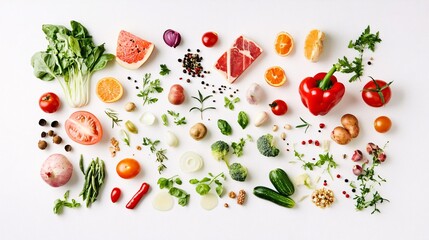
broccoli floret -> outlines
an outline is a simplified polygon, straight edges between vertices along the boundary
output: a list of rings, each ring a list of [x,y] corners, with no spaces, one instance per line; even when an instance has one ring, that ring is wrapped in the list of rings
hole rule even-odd
[[[247,168],[239,163],[234,163],[230,165],[229,170],[230,175],[232,179],[237,181],[244,182],[248,174],[248,172]]]
[[[229,164],[226,158],[226,157],[229,152],[229,145],[225,142],[220,140],[218,141],[217,141],[211,145],[211,150],[213,157],[217,160],[224,160],[228,167],[229,165]]]
[[[266,134],[258,138],[257,143],[257,147],[260,153],[265,156],[268,157],[275,157],[279,154],[280,150],[274,146],[274,140],[272,135],[270,134]]]

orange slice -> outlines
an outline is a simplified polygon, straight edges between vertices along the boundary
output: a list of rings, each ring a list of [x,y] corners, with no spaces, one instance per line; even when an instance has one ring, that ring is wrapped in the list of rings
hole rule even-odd
[[[325,34],[321,31],[316,29],[312,29],[309,33],[306,38],[305,42],[304,51],[305,57],[309,60],[313,62],[318,62],[319,58],[323,51],[323,42],[325,38]]]
[[[292,36],[286,32],[279,32],[277,36],[274,44],[275,50],[277,54],[281,56],[285,56],[289,55],[291,51],[292,51],[294,46],[294,42]]]
[[[285,83],[287,78],[286,77],[284,70],[280,67],[278,66],[274,66],[269,68],[265,71],[265,79],[268,84],[272,86],[277,87],[281,86]]]
[[[97,82],[96,89],[96,93],[100,100],[107,103],[115,102],[119,100],[122,97],[123,93],[123,88],[120,82],[116,79],[112,77],[106,77],[101,79]]]

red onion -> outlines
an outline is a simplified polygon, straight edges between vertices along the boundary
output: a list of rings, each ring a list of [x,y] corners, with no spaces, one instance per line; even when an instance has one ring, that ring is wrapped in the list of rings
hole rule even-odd
[[[351,159],[351,160],[355,162],[359,161],[363,159],[363,155],[361,151],[359,150],[355,150],[353,155]]]
[[[359,165],[355,165],[353,168],[353,173],[357,176],[361,175],[362,174],[362,170],[363,170],[361,166]]]
[[[165,31],[163,35],[163,39],[164,41],[168,46],[176,48],[180,43],[181,41],[181,37],[180,33],[177,32],[171,29],[169,29]]]
[[[73,167],[69,160],[65,156],[61,154],[52,154],[46,159],[41,168],[40,175],[44,181],[53,187],[59,187],[65,185],[70,179],[72,175],[73,171]]]

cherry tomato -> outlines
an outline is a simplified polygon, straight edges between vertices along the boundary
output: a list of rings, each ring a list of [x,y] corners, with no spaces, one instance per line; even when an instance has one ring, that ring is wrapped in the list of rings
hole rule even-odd
[[[218,41],[218,37],[217,33],[213,32],[205,32],[202,37],[202,41],[204,45],[204,46],[209,47],[213,47],[217,42]]]
[[[121,190],[118,188],[116,187],[112,189],[111,196],[111,201],[114,203],[116,203],[119,199],[121,195]]]
[[[390,84],[393,82],[386,83],[385,81],[381,80],[375,80],[373,79],[367,83],[366,84],[363,88],[362,93],[362,97],[365,103],[373,107],[380,107],[385,105],[390,101],[391,97],[391,93]]]
[[[76,111],[66,120],[65,124],[65,128],[66,132],[70,139],[80,144],[87,145],[92,145],[98,143],[102,138],[103,134],[103,130],[99,120],[91,113],[86,111]]]
[[[128,179],[132,178],[138,175],[140,171],[140,165],[138,161],[134,159],[130,158],[126,158],[122,160],[117,164],[116,169],[117,173],[121,178]]]
[[[278,100],[274,100],[271,104],[268,105],[271,107],[272,112],[276,115],[281,116],[279,115],[283,115],[288,111],[288,107],[287,105],[283,100],[277,99]]]
[[[377,118],[376,118],[374,122],[374,127],[376,131],[380,133],[384,133],[390,130],[392,123],[390,119],[386,116],[381,116]]]
[[[47,113],[53,113],[57,111],[59,109],[60,105],[60,100],[58,96],[54,93],[50,92],[47,92],[42,95],[39,100],[39,105],[42,110]]]

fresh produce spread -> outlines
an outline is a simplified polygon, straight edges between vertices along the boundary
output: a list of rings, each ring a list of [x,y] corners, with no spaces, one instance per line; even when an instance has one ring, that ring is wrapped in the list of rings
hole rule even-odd
[[[387,180],[378,173],[387,159],[389,138],[379,144],[365,138],[366,146],[341,154],[331,151],[331,144],[346,145],[361,137],[360,124],[372,121],[374,126],[374,134],[384,134],[391,129],[392,121],[388,116],[381,115],[374,120],[361,118],[350,109],[342,109],[348,113],[338,116],[338,126],[329,126],[323,122],[308,121],[302,117],[285,120],[291,109],[298,109],[285,98],[269,94],[270,89],[286,87],[286,71],[280,66],[270,66],[262,76],[256,76],[263,81],[249,80],[252,67],[265,60],[260,56],[273,51],[281,57],[290,57],[291,51],[302,52],[307,60],[316,64],[326,51],[322,45],[330,38],[320,29],[309,30],[302,51],[296,49],[292,35],[282,30],[273,37],[272,49],[265,48],[243,35],[238,34],[230,48],[216,52],[218,59],[211,63],[203,59],[203,52],[213,50],[221,36],[211,30],[200,37],[205,49],[190,49],[181,42],[188,37],[168,28],[161,37],[168,48],[185,48],[183,57],[174,60],[175,65],[160,62],[158,70],[148,69],[138,80],[130,75],[136,75],[135,70],[144,68],[147,60],[156,61],[154,42],[123,29],[118,33],[116,54],[106,53],[104,46],[95,44],[96,38],[79,22],[71,21],[71,29],[60,25],[46,24],[41,27],[48,41],[46,50],[35,53],[31,59],[35,77],[44,81],[58,81],[63,91],[55,93],[49,89],[40,96],[39,105],[43,113],[38,125],[52,127],[49,131],[42,131],[37,148],[45,151],[51,144],[64,146],[63,151],[49,155],[41,165],[40,176],[50,187],[64,187],[64,195],[53,201],[53,213],[60,214],[67,208],[92,207],[104,190],[110,192],[110,204],[120,204],[137,212],[138,205],[151,201],[155,210],[170,211],[175,204],[184,207],[194,204],[190,195],[199,196],[201,207],[207,210],[215,209],[223,200],[223,208],[229,208],[232,202],[244,208],[248,197],[256,198],[250,204],[271,204],[282,209],[292,208],[307,201],[319,208],[331,208],[339,198],[349,199],[358,211],[366,210],[371,213],[380,213],[383,204],[390,202],[382,188]],[[363,75],[373,60],[369,56],[382,41],[378,33],[367,27],[348,43],[348,48],[355,50],[355,57],[340,56],[327,72],[303,74],[297,92],[304,107],[317,119],[330,114],[348,93],[346,89],[357,81],[366,81],[358,100],[376,110],[389,103],[392,96],[391,82]],[[243,184],[254,174],[243,161],[249,148],[254,148],[258,156],[250,156],[255,161],[258,157],[267,161],[279,159],[284,167],[277,167],[266,173],[266,178],[271,184],[254,184],[251,189],[229,189],[229,183]],[[124,189],[119,185],[106,190],[105,180],[115,174],[128,181],[141,181],[130,199],[120,199]],[[79,153],[81,159],[69,159],[67,153],[76,149],[73,145],[88,145],[88,149],[103,148],[110,153],[110,160],[92,156],[88,159],[89,152]],[[148,153],[156,163],[156,168],[145,167],[139,156],[132,154],[128,158],[117,159],[117,153],[126,148]],[[93,80],[93,72],[103,72],[113,64],[119,64],[129,75],[126,80],[108,76]],[[172,161],[168,151],[173,148],[182,148],[182,154],[176,157],[180,171],[167,177],[165,173]],[[66,188],[77,166],[84,183],[79,194]],[[89,104],[90,96],[98,96],[90,101],[102,101],[106,107],[103,115],[96,115],[88,110],[79,109]],[[168,100],[169,107],[159,107],[156,112],[137,113],[138,107],[158,104],[161,98]],[[159,139],[144,134],[143,127],[167,129],[165,138]],[[44,119],[53,116],[61,108],[71,108],[74,112],[66,119],[59,119],[49,122]],[[172,71],[183,74],[167,90],[164,80]],[[186,146],[185,141],[203,142],[205,155]],[[318,132],[329,131],[330,138],[321,140],[307,131],[316,128]],[[309,135],[305,140],[289,140],[295,129]],[[208,161],[222,162],[222,171],[208,169],[204,164]],[[319,151],[318,157],[309,157],[302,146],[312,146]],[[344,190],[339,192],[329,187],[332,181],[344,181]],[[170,125],[188,129],[189,136],[178,135]],[[342,174],[337,167],[346,161],[354,166]],[[124,93],[124,84],[136,83],[135,92]],[[108,104],[126,99],[122,109],[114,109]],[[158,179],[146,178],[143,169],[158,173]],[[288,167],[301,165],[301,174],[290,174]],[[298,188],[305,188],[310,193],[299,198],[295,193]],[[135,118],[127,120],[120,118],[124,112],[135,114]],[[232,138],[233,132],[247,130],[238,140]],[[248,82],[246,90],[233,85],[237,82]],[[117,168],[111,169],[106,166],[105,161],[114,161]],[[68,136],[59,136],[55,128],[63,128]],[[234,113],[235,120],[228,119],[223,112]],[[108,138],[109,146],[100,146],[102,138]],[[208,135],[222,136],[214,141],[208,140]],[[190,85],[191,81],[201,82],[197,89]],[[90,89],[90,81],[97,81],[95,89]],[[349,79],[336,78],[337,71]],[[244,105],[250,106],[256,110],[250,113]],[[202,178],[194,177],[196,172],[204,173]],[[198,121],[189,118],[190,114],[198,116]],[[132,140],[135,135],[141,139],[138,143]],[[179,105],[190,107],[185,112]],[[265,97],[270,104],[261,104]],[[207,112],[216,113],[207,117]],[[221,108],[217,101],[222,101]]]

